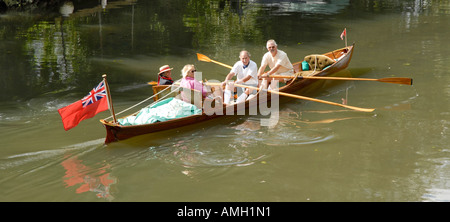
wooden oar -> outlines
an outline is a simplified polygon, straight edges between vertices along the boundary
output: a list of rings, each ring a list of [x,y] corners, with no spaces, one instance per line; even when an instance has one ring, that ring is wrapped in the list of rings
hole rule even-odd
[[[363,112],[372,112],[376,109],[366,108],[361,108],[347,105],[336,103],[318,99],[308,97],[292,94],[276,91],[271,90],[267,90],[267,92],[275,94],[277,94],[289,97],[294,98],[312,101],[327,104],[332,105],[339,106],[350,109]],[[242,87],[257,90],[259,91],[260,89],[256,87],[238,84],[234,84],[234,86]],[[212,85],[220,85],[223,83],[207,83],[205,84]]]
[[[411,78],[399,77],[392,77],[376,79],[366,78],[357,78],[337,77],[332,77],[312,76],[299,76],[296,78],[301,79],[310,79],[331,80],[347,80],[368,81],[376,81],[388,83],[399,84],[412,85],[412,80]],[[267,78],[292,78],[293,76],[273,75]]]
[[[399,77],[392,77],[376,79],[366,78],[356,78],[336,77],[332,77],[310,76],[298,76],[299,79],[312,79],[333,80],[344,80],[365,81],[377,81],[381,82],[397,84],[412,85],[412,80],[411,78]],[[197,53],[197,57],[199,61],[212,62],[231,69],[233,67],[228,65],[211,59],[203,54]],[[267,78],[283,78],[289,79],[293,77],[293,76],[271,75],[271,76]]]
[[[208,57],[202,54],[198,53],[197,52],[197,57],[199,61],[210,62],[212,62],[228,68],[231,69],[232,69],[232,66],[230,66],[226,64],[213,60]]]
[[[155,81],[151,81],[146,84],[148,84],[154,86],[152,85],[156,85],[159,84]]]

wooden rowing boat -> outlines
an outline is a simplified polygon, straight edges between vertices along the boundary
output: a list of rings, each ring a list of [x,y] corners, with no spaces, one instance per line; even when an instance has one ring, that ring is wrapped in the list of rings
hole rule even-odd
[[[105,126],[106,132],[105,144],[130,138],[141,135],[148,134],[194,124],[223,116],[225,116],[209,112],[207,115],[204,110],[203,113],[198,115],[193,115],[165,121],[148,124],[125,126],[103,119],[99,121]],[[335,62],[322,70],[317,63],[313,67],[310,62],[310,71],[302,71],[302,61],[293,64],[296,73],[298,78],[294,78],[286,83],[287,84],[279,88],[279,92],[288,93],[294,93],[317,81],[313,79],[302,79],[301,76],[328,76],[338,72],[344,69],[349,65],[353,53],[354,45],[346,47],[322,54],[319,56],[325,56],[334,61]],[[246,108],[246,110],[252,105],[270,101],[271,99],[270,93],[268,93],[264,100],[260,99],[260,96],[255,96],[252,98],[245,101],[245,107],[241,104],[223,105],[223,107],[217,107],[215,108],[222,108],[225,115],[227,109],[232,109],[228,106],[233,106],[234,113],[237,113],[238,109]],[[154,91],[156,93],[160,89],[165,87],[155,86]],[[312,57],[316,62],[317,55]]]

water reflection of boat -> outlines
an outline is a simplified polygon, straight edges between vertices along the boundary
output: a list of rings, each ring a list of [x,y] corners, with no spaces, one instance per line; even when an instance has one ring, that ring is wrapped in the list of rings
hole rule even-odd
[[[107,133],[105,141],[106,144],[116,141],[124,140],[135,136],[157,132],[194,124],[219,117],[229,113],[229,109],[233,110],[233,114],[242,113],[242,110],[250,112],[249,108],[264,103],[269,103],[273,97],[271,93],[267,93],[267,96],[261,96],[263,92],[259,91],[256,96],[241,103],[226,105],[225,104],[221,107],[213,107],[214,111],[203,109],[203,113],[196,115],[192,115],[149,124],[133,125],[124,126],[114,122],[103,119],[100,121],[105,127]],[[339,49],[316,56],[316,57],[325,57],[334,61],[332,64],[326,67],[322,67],[314,64],[316,60],[310,61],[309,65],[312,70],[302,71],[302,61],[293,64],[294,66],[295,72],[302,76],[328,76],[336,73],[346,68],[351,61],[354,45]],[[279,92],[288,93],[293,93],[310,88],[314,88],[313,84],[319,80],[311,79],[294,78],[283,86],[279,88]]]

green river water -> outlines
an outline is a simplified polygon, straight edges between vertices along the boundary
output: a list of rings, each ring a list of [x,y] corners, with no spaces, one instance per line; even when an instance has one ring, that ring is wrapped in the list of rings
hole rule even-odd
[[[0,201],[86,202],[161,201],[306,202],[403,202],[450,201],[450,56],[450,0],[385,0],[273,1],[269,0],[241,1],[202,0],[198,1],[166,0],[138,1],[79,1],[53,9],[36,9],[22,12],[9,10],[0,16]],[[194,64],[207,80],[223,80],[230,70],[216,64],[198,61],[195,53],[202,53],[215,60],[232,66],[238,59],[240,49],[248,49],[259,67],[267,39],[276,39],[279,49],[286,52],[292,62],[300,61],[308,54],[328,52],[346,46],[340,35],[347,28],[348,44],[355,43],[355,52],[345,75],[363,78],[408,77],[414,80],[413,86],[364,81],[321,81],[322,87],[306,95],[319,99],[341,103],[345,98],[349,105],[377,109],[371,113],[362,113],[324,104],[299,100],[287,100],[280,104],[280,119],[275,127],[260,126],[261,115],[228,117],[108,145],[103,144],[106,133],[99,120],[109,116],[109,112],[103,112],[68,131],[64,130],[57,110],[82,98],[101,81],[102,74],[107,74],[116,113],[153,95],[147,82],[156,80],[159,67],[167,63],[174,68],[173,76],[178,78],[184,64]]]

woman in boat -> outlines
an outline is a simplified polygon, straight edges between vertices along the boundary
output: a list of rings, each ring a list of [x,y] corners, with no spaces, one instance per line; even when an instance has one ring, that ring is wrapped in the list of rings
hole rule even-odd
[[[203,85],[200,81],[196,80],[194,75],[196,71],[195,66],[191,64],[188,64],[183,67],[182,71],[182,75],[183,77],[181,81],[180,86],[183,88],[195,90],[201,92],[203,98],[205,98],[208,94],[207,88]],[[201,79],[201,75],[199,78]]]
[[[196,70],[194,65],[190,64],[188,64],[183,67],[182,71],[182,75],[183,77],[181,81],[180,85],[183,89],[190,89],[194,94],[194,99],[195,97],[195,92],[197,92],[201,93],[202,97],[202,101],[206,99],[211,101],[215,100],[222,104],[223,102],[222,96],[223,94],[221,87],[214,87],[214,90],[215,89],[213,93],[206,88],[201,82],[195,79],[195,74]],[[184,90],[183,91],[182,89],[181,94],[183,101],[192,103],[192,98],[191,94],[187,95],[186,95]],[[196,78],[201,79],[201,75]],[[195,98],[194,101],[195,103]],[[195,104],[198,105],[200,104]]]
[[[171,70],[174,68],[171,68],[167,65],[165,65],[159,68],[160,72],[158,74],[158,85],[172,85],[173,83],[173,79],[171,77]]]

